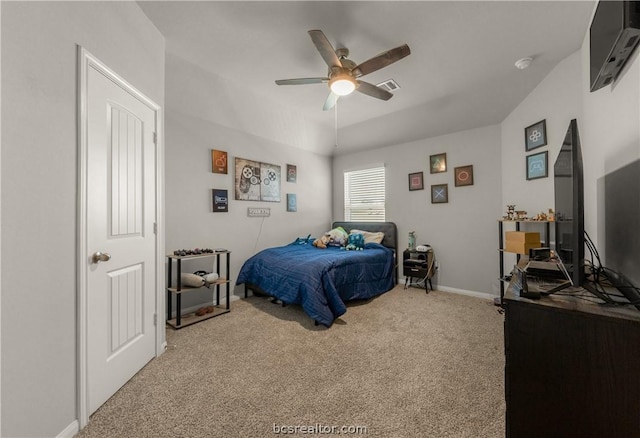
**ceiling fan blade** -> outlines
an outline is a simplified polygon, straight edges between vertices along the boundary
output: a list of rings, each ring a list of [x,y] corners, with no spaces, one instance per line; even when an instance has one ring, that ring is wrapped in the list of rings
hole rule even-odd
[[[370,83],[358,80],[358,84],[357,91],[375,98],[381,99],[386,101],[393,97],[393,94],[377,86]]]
[[[317,50],[320,54],[326,63],[330,67],[342,67],[342,64],[339,58],[336,54],[335,50],[329,41],[321,30],[309,30],[308,32]]]
[[[313,78],[305,78],[285,79],[277,80],[275,81],[277,85],[300,85],[309,84],[326,83],[330,80],[326,77],[315,77]]]
[[[326,111],[332,109],[336,104],[340,96],[332,92],[331,92],[327,98],[324,105],[323,110]]]
[[[391,64],[407,56],[411,53],[408,44],[403,45],[382,53],[360,64],[351,70],[355,77],[360,77],[378,70]]]

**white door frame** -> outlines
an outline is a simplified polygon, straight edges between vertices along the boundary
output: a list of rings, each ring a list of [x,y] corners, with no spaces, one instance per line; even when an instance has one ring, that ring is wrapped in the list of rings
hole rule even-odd
[[[87,357],[88,353],[87,342],[88,321],[87,300],[87,281],[89,268],[87,261],[89,257],[87,246],[87,194],[88,190],[87,157],[88,146],[87,117],[87,93],[89,68],[94,68],[154,111],[156,127],[156,155],[155,159],[156,169],[156,257],[155,262],[156,276],[155,280],[156,300],[155,306],[156,320],[156,357],[163,353],[166,347],[164,316],[165,309],[164,292],[164,154],[162,138],[162,108],[145,96],[83,48],[78,45],[78,181],[77,220],[77,409],[77,414],[80,430],[88,423],[89,415],[88,380]]]

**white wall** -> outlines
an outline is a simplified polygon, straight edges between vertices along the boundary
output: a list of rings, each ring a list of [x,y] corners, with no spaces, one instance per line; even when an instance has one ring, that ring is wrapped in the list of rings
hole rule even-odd
[[[515,204],[517,210],[525,210],[530,217],[541,212],[548,212],[549,208],[555,208],[553,166],[561,147],[571,120],[577,118],[578,128],[582,140],[584,121],[582,115],[583,110],[581,89],[582,83],[582,69],[580,52],[577,51],[558,64],[549,74],[501,123],[502,163],[503,184],[502,189],[502,216],[506,215],[506,204]],[[526,180],[526,155],[548,151],[548,177],[531,180]],[[524,128],[544,119],[546,120],[547,138],[547,145],[526,152]],[[509,272],[516,261],[516,254],[504,253],[505,272]],[[541,233],[541,238],[545,239],[543,225],[525,225],[521,229]],[[514,226],[505,223],[505,231],[514,230]],[[550,227],[550,235],[546,239],[553,239],[553,227]]]
[[[581,49],[564,60],[523,100],[501,124],[502,138],[503,210],[508,202],[533,214],[554,207],[553,166],[571,119],[576,118],[581,142],[584,167],[585,230],[593,240],[606,266],[605,229],[604,218],[606,203],[603,195],[605,175],[640,158],[640,62],[637,50],[628,62],[616,82],[595,92],[590,92],[589,35],[587,30]],[[527,181],[525,175],[524,127],[543,119],[547,120],[548,144],[531,152],[549,150],[549,178]],[[513,261],[505,260],[507,265]]]
[[[221,247],[231,250],[231,275],[233,284],[244,261],[256,252],[268,247],[287,244],[299,236],[318,235],[327,230],[331,222],[331,162],[328,156],[318,155],[296,147],[302,143],[307,146],[319,141],[331,141],[332,131],[314,126],[275,102],[269,102],[240,88],[210,72],[205,71],[174,54],[167,54],[166,71],[166,217],[167,225],[166,244],[167,254],[178,248]],[[235,157],[279,165],[282,171],[281,202],[255,202],[234,200]],[[211,192],[212,188],[228,190],[229,213],[212,213]],[[223,150],[228,153],[228,175],[214,174],[211,169],[211,149]],[[204,291],[183,296],[183,306],[187,308],[206,301],[211,296]],[[266,207],[271,209],[271,216],[266,218],[251,218],[247,216],[247,207]],[[286,212],[286,193],[296,193],[298,203],[297,212]],[[297,183],[286,182],[286,164],[297,165]],[[242,295],[244,287],[240,286],[237,293]],[[206,264],[200,269],[211,270]]]
[[[505,119],[498,128],[497,137],[487,150],[497,158],[494,164],[501,171],[494,173],[498,186],[494,188],[491,184],[473,195],[477,203],[461,216],[457,211],[461,204],[442,206],[425,205],[429,200],[419,192],[407,192],[407,173],[428,169],[426,162],[429,154],[446,151],[451,165],[473,164],[477,175],[480,164],[470,159],[465,163],[452,164],[450,156],[456,157],[456,148],[468,141],[468,133],[475,137],[475,130],[403,145],[397,145],[372,151],[336,157],[334,161],[334,210],[337,216],[341,215],[343,199],[342,188],[342,171],[368,163],[385,163],[392,180],[388,184],[389,220],[396,221],[400,230],[401,246],[406,246],[407,232],[417,229],[419,242],[426,241],[434,246],[441,265],[439,285],[455,289],[486,291],[486,283],[494,285],[498,267],[498,257],[493,255],[497,245],[496,219],[504,215],[507,204],[516,204],[517,209],[526,210],[531,216],[554,207],[553,166],[571,119],[577,119],[583,154],[585,190],[585,229],[590,234],[606,264],[606,249],[604,245],[604,212],[607,205],[603,195],[605,175],[638,159],[640,155],[640,57],[636,51],[615,84],[592,93],[589,92],[589,41],[587,32],[581,48],[561,62]],[[527,152],[524,146],[524,127],[546,119],[548,141],[546,146]],[[547,178],[526,181],[526,160],[527,154],[548,151],[549,165]],[[425,185],[443,182],[450,182],[450,203],[458,203],[456,196],[468,188],[452,188],[452,181],[442,181],[425,172]],[[481,231],[482,241],[470,246],[463,243],[468,237],[458,235],[464,229]],[[516,259],[506,254],[505,267],[512,265]],[[470,272],[468,266],[483,267],[483,273]],[[478,148],[487,148],[487,141],[478,141]],[[538,227],[532,226],[532,231],[540,231]],[[475,220],[478,215],[485,220]]]
[[[80,44],[160,105],[164,104],[164,39],[134,2],[2,2],[2,193],[1,197],[2,227],[2,393],[2,436],[55,436],[68,431],[77,418],[76,353],[76,183],[77,179],[76,96],[76,44]]]
[[[372,164],[385,163],[387,184],[386,203],[386,219],[398,225],[400,251],[408,246],[408,231],[416,231],[418,244],[430,244],[433,248],[440,267],[437,277],[438,288],[465,292],[498,293],[497,219],[500,215],[501,195],[501,184],[500,127],[490,126],[400,145],[395,145],[370,151],[335,156],[333,166],[333,206],[335,219],[342,219],[344,199],[343,188],[343,171]],[[454,167],[469,165],[474,165],[474,185],[459,187],[454,186]],[[443,152],[447,154],[448,169],[445,173],[429,174],[429,156]],[[448,183],[449,202],[445,204],[431,204],[430,185]],[[424,190],[408,191],[408,173],[424,172]]]
[[[581,128],[584,165],[585,199],[585,229],[594,241],[606,265],[605,228],[604,222],[606,203],[604,196],[604,176],[640,158],[640,51],[637,49],[625,66],[615,83],[594,92],[589,92],[589,39],[587,34],[582,47],[581,54],[583,73],[581,87],[584,105],[583,122]],[[638,224],[638,218],[629,218],[630,223]]]
[[[531,216],[554,207],[553,176],[553,167],[571,120],[577,118],[579,131],[583,126],[582,116],[581,71],[580,53],[576,52],[558,64],[544,80],[505,118],[501,125],[503,191],[502,196],[503,215],[506,214],[506,204],[515,204],[517,210],[525,210]],[[526,180],[526,155],[548,151],[548,177],[534,180]],[[529,151],[525,150],[524,128],[542,120],[546,120],[547,136],[547,145]]]

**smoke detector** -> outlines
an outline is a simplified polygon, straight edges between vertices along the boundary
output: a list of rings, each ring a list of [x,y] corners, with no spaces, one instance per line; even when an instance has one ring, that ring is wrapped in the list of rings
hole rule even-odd
[[[530,57],[526,57],[521,59],[515,62],[516,69],[517,68],[521,70],[525,69],[530,66],[531,63],[533,59]]]

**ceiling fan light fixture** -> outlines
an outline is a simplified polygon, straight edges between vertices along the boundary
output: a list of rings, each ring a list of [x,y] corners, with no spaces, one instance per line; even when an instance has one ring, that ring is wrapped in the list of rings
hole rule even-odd
[[[333,77],[329,82],[329,86],[332,92],[340,96],[345,96],[353,92],[356,88],[356,84],[354,79],[350,75],[346,74],[341,74]]]

